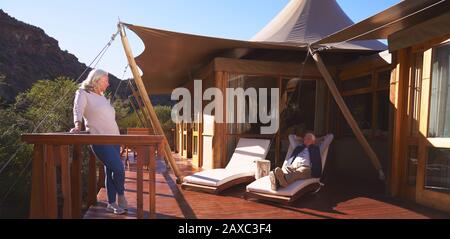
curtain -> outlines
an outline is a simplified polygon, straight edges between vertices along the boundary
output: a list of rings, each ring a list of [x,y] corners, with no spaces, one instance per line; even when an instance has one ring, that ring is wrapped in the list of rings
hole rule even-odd
[[[450,137],[450,69],[449,65],[450,59],[450,42],[438,47],[437,47],[433,53],[432,72],[431,98],[429,126],[429,137]]]

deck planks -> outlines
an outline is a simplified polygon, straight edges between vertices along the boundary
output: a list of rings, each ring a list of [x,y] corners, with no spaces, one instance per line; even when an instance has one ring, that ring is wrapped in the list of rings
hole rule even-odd
[[[265,203],[253,200],[248,201],[244,199],[245,184],[225,191],[220,195],[212,195],[199,192],[182,190],[180,186],[175,183],[176,179],[173,173],[167,171],[163,160],[157,160],[156,187],[156,219],[231,219],[327,219],[361,219],[384,218],[391,219],[406,218],[415,219],[438,218],[450,218],[449,214],[398,199],[383,195],[382,190],[364,185],[357,185],[355,181],[342,179],[338,182],[333,178],[334,183],[328,183],[321,192],[316,195],[306,195],[291,206],[280,205],[273,203]],[[126,173],[126,196],[129,202],[130,209],[128,214],[118,216],[105,211],[106,203],[106,192],[104,188],[99,191],[97,204],[91,207],[84,216],[85,219],[136,219],[136,172],[133,166]],[[191,174],[195,171],[188,160],[182,159],[177,155],[173,155],[178,165],[185,175]],[[144,216],[148,217],[148,173],[144,169]]]

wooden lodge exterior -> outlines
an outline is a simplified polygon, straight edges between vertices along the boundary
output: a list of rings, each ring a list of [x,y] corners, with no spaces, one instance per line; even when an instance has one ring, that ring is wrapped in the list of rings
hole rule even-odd
[[[388,172],[388,178],[385,184],[386,191],[393,196],[405,198],[441,210],[450,211],[450,127],[449,122],[450,94],[449,64],[448,60],[450,35],[449,30],[450,15],[441,9],[432,8],[428,9],[434,17],[416,19],[413,25],[393,30],[388,34],[390,51],[369,54],[360,52],[323,53],[325,60],[339,90],[362,131],[378,156],[384,169]],[[313,113],[299,122],[318,135],[333,133],[337,138],[331,147],[329,173],[340,175],[351,175],[357,179],[376,181],[376,173],[356,140],[329,92],[313,62],[308,62],[301,77],[307,91],[303,92],[302,104],[311,105],[305,109]],[[243,59],[216,58],[194,78],[203,80],[203,88],[214,86],[223,90],[227,87],[232,87],[230,79],[237,76],[259,79],[252,87],[280,88],[280,113],[286,105],[287,96],[295,89],[289,88],[289,80],[299,76],[300,63],[293,63],[295,59],[303,59],[305,53],[294,52],[284,53],[261,50],[248,55]],[[235,124],[216,124],[210,129],[205,129],[202,123],[195,127],[203,137],[192,137],[194,152],[200,152],[193,162],[195,167],[204,168],[216,168],[225,166],[239,137],[265,137],[274,139],[269,158],[274,165],[280,166],[285,156],[287,134],[293,131],[279,132],[275,135],[262,136],[254,131],[243,131]],[[297,57],[287,61],[292,54]],[[187,84],[188,90],[193,87]]]

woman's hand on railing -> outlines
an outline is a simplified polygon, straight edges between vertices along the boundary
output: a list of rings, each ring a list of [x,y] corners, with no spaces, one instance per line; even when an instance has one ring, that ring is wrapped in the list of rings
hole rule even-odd
[[[81,131],[81,123],[78,121],[77,121],[73,124],[75,124],[75,127],[70,130],[70,134],[71,133],[79,134]]]
[[[70,132],[70,133],[79,134],[81,131],[80,127],[75,127],[71,129]]]

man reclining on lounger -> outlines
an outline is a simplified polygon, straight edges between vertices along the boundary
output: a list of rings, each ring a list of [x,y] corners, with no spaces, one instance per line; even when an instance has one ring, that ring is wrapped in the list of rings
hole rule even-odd
[[[301,179],[316,178],[321,177],[322,169],[322,164],[321,155],[322,147],[327,143],[323,143],[319,146],[315,145],[316,139],[315,135],[311,133],[307,133],[303,139],[303,144],[298,143],[300,138],[296,135],[289,135],[289,140],[291,145],[294,149],[293,152],[289,158],[287,164],[283,165],[283,168],[277,168],[269,173],[271,184],[271,189],[275,191],[277,190],[278,186],[285,187],[294,182]]]

